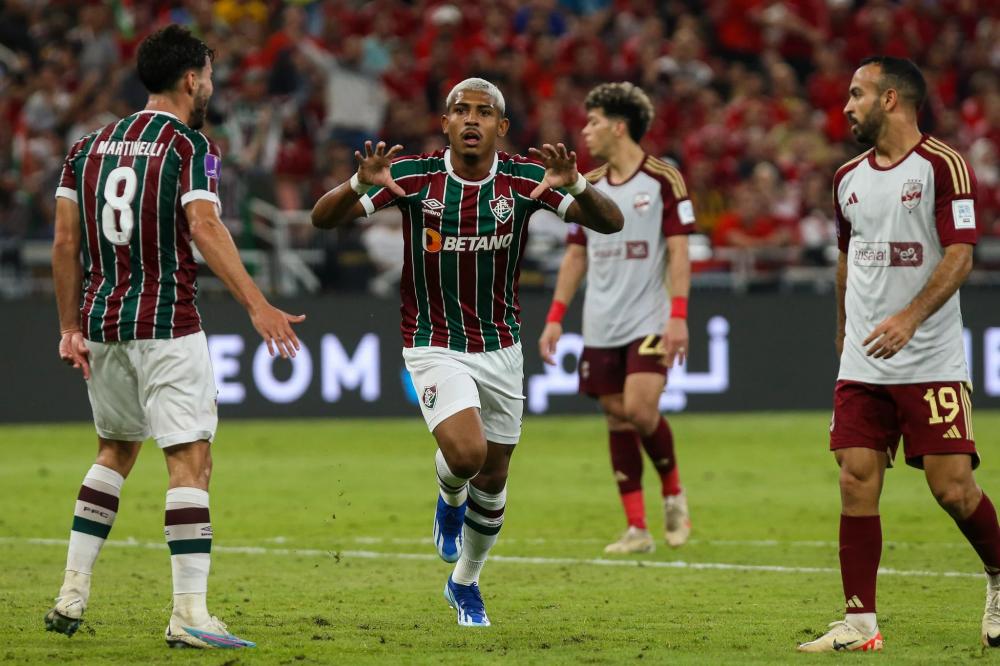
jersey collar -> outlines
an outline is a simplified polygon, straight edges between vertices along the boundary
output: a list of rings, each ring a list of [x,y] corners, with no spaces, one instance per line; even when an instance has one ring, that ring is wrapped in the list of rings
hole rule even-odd
[[[444,158],[446,169],[448,175],[461,183],[467,185],[480,185],[491,179],[496,175],[498,166],[498,154],[494,152],[494,159],[489,173],[486,177],[479,181],[469,181],[457,175],[453,168],[450,158],[450,147],[445,149]]]
[[[164,111],[160,110],[152,110],[144,109],[137,112],[138,114],[147,113],[155,114],[164,115],[179,121],[179,118],[175,115],[169,112]]]
[[[868,160],[869,163],[872,168],[879,171],[890,171],[904,162],[921,146],[924,144],[928,137],[927,133],[922,133],[921,138],[907,153],[893,164],[886,166],[879,165],[876,160],[874,147],[869,151]]]

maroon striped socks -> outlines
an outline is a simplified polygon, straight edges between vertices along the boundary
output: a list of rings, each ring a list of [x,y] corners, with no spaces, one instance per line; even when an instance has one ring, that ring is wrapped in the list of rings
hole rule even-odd
[[[447,504],[454,507],[462,506],[466,501],[468,494],[469,479],[463,478],[454,474],[449,467],[442,452],[439,448],[435,454],[435,463],[440,495]]]
[[[206,624],[209,620],[206,598],[212,540],[212,531],[209,512],[209,495],[207,491],[189,487],[176,487],[168,490],[166,494],[165,529],[166,540],[170,550],[174,597],[174,615],[195,626]]]
[[[124,476],[109,468],[95,463],[86,474],[76,502],[68,552],[66,569],[90,575],[101,548],[109,534],[118,510],[120,493],[124,480]]]
[[[495,543],[503,523],[506,500],[506,488],[495,494],[480,490],[469,483],[468,492],[467,509],[464,520],[462,553],[451,577],[455,583],[466,585],[478,582],[480,573],[490,550]]]
[[[98,555],[109,534],[118,510],[120,493],[125,478],[116,471],[102,465],[94,464],[85,476],[76,501],[68,548],[65,577],[59,595],[61,599],[76,597],[82,599],[82,607],[86,606],[89,596],[91,574]]]

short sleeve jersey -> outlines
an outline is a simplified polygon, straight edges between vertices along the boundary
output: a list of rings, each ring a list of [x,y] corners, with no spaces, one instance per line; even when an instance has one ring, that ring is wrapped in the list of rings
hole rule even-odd
[[[923,288],[943,256],[945,246],[957,243],[976,244],[976,182],[974,174],[957,152],[931,136],[924,135],[918,145],[893,167],[880,167],[872,149],[840,167],[834,178],[833,196],[838,225],[838,243],[847,260],[846,317],[845,341],[838,378],[878,384],[896,384],[968,380],[958,291],[919,326],[911,341],[889,360],[867,357],[863,343],[872,330],[886,318],[904,309]]]
[[[86,339],[100,342],[175,338],[202,330],[196,302],[196,263],[192,252],[190,228],[183,205],[201,199],[219,204],[218,187],[221,158],[216,145],[169,113],[142,111],[113,122],[75,142],[64,163],[56,196],[74,201],[79,208],[83,265],[82,328]]]
[[[610,183],[605,165],[588,174],[587,179],[614,201],[624,215],[624,227],[619,233],[603,235],[578,226],[572,228],[567,239],[569,243],[584,245],[587,251],[587,271],[583,315],[584,345],[603,348],[623,346],[639,337],[662,332],[669,316],[668,295],[665,279],[668,236],[693,233],[695,216],[683,177],[676,168],[651,156],[646,156],[636,174],[620,184]]]
[[[474,183],[455,174],[448,149],[429,154],[404,156],[395,159],[390,168],[393,179],[407,194],[399,198],[386,188],[376,188],[360,198],[366,213],[396,204],[403,214],[404,260],[401,281],[401,329],[404,347],[438,346],[468,352],[493,351],[513,345],[520,340],[518,284],[530,216],[542,206],[564,217],[573,197],[562,190],[547,189],[537,200],[528,196],[544,178],[544,167],[533,160],[497,152],[488,177]]]

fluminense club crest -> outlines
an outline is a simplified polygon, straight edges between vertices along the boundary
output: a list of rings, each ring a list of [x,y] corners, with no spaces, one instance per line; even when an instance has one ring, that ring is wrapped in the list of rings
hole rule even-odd
[[[903,206],[910,210],[914,209],[921,202],[923,183],[919,180],[907,180],[903,186],[901,196],[901,202]]]
[[[503,224],[507,222],[511,215],[514,209],[514,202],[512,198],[504,196],[499,196],[489,201],[490,207],[499,224]]]
[[[427,409],[433,409],[436,403],[437,395],[437,386],[436,385],[425,386],[422,393],[422,402]]]

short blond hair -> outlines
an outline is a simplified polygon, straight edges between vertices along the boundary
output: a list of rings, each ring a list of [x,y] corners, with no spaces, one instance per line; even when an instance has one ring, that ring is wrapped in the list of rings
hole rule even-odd
[[[505,101],[502,93],[496,85],[484,79],[473,77],[466,79],[455,85],[449,93],[446,99],[446,109],[450,109],[456,98],[459,93],[468,90],[472,90],[484,92],[492,97],[501,117],[505,117]]]

